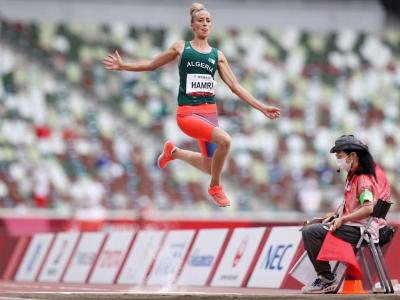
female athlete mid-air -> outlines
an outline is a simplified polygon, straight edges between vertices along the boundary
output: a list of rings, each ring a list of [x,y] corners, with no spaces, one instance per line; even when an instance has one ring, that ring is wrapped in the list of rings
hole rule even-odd
[[[234,94],[248,104],[262,112],[267,118],[274,119],[280,117],[280,109],[273,106],[269,106],[257,100],[245,89],[240,85],[232,71],[225,56],[220,50],[211,47],[208,43],[208,38],[211,28],[211,19],[210,14],[202,4],[193,3],[190,9],[191,27],[195,38],[191,41],[180,40],[152,60],[142,60],[132,63],[124,63],[117,51],[107,56],[103,62],[105,69],[133,71],[137,72],[154,70],[174,60],[179,59],[179,71],[180,81],[178,97],[177,124],[184,133],[198,141],[201,153],[181,149],[175,146],[169,139],[165,144],[162,152],[158,159],[158,166],[163,170],[169,162],[175,159],[179,159],[188,163],[206,173],[211,175],[211,180],[208,192],[215,204],[221,207],[229,206],[230,202],[225,194],[221,185],[221,173],[230,148],[231,138],[228,133],[218,127],[217,110],[214,94],[216,83],[213,78],[217,69],[220,76]]]

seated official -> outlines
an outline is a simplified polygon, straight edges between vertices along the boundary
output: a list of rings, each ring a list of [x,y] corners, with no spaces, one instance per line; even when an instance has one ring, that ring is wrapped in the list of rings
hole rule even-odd
[[[322,245],[328,230],[333,231],[333,235],[350,243],[356,245],[361,235],[360,227],[365,226],[368,218],[373,210],[373,206],[379,198],[388,202],[390,198],[390,186],[387,179],[380,166],[376,164],[369,151],[368,146],[363,143],[352,135],[343,135],[335,141],[335,145],[329,152],[335,153],[339,170],[347,172],[343,203],[338,208],[335,212],[330,213],[321,219],[322,223],[318,223],[306,225],[302,232],[302,236],[305,248],[310,259],[318,276],[311,284],[302,288],[302,293],[331,293],[335,291],[339,283],[332,272],[329,262],[325,261],[318,261],[317,257]],[[378,242],[379,238],[379,227],[384,226],[376,218],[368,229],[374,241]]]

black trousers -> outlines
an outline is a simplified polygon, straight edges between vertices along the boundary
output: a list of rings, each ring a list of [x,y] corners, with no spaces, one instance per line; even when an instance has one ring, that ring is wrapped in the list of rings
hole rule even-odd
[[[304,227],[302,231],[302,236],[305,248],[312,263],[317,274],[329,280],[333,280],[334,276],[331,271],[330,263],[326,261],[319,261],[316,259],[322,246],[325,237],[328,232],[328,229],[323,228],[324,224],[312,224]],[[352,245],[356,245],[359,240],[361,235],[360,228],[356,226],[343,225],[332,233],[333,235],[339,238],[352,244]]]

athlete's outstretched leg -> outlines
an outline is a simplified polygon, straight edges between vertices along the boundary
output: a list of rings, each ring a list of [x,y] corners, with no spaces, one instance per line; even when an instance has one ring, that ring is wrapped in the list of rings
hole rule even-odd
[[[209,158],[204,156],[200,153],[182,149],[178,148],[176,148],[172,153],[172,157],[175,159],[179,159],[184,161],[195,167],[200,170],[208,174],[211,174],[211,162],[212,162],[211,158]]]
[[[211,157],[209,157],[200,153],[187,150],[181,149],[175,146],[172,141],[168,140],[164,145],[163,151],[158,158],[158,165],[162,170],[167,166],[169,162],[175,159],[179,159],[184,161],[190,164],[196,168],[208,174],[211,174]],[[201,144],[205,143],[200,141],[200,147],[206,148]]]

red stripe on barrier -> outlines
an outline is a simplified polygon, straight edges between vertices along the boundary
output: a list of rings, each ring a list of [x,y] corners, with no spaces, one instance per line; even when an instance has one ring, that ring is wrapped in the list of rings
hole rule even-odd
[[[72,251],[71,252],[70,256],[67,261],[66,265],[62,273],[60,278],[60,282],[63,282],[65,275],[70,265],[77,250],[80,242],[83,235],[83,233],[81,232],[78,237]]]
[[[123,259],[121,262],[120,266],[118,267],[118,271],[117,271],[115,276],[112,282],[112,283],[116,284],[117,282],[117,280],[128,258],[129,254],[136,239],[138,235],[138,232],[135,232],[129,245],[130,246],[128,246]]]
[[[147,284],[147,282],[157,259],[159,255],[167,237],[169,233],[169,231],[165,232],[161,242],[160,243],[158,250],[157,250],[152,262],[151,263],[147,271],[143,281],[143,284]]]
[[[218,254],[214,265],[210,272],[209,276],[206,282],[205,286],[210,286],[211,283],[214,276],[221,261],[223,257],[223,255],[228,245],[234,230],[235,229],[229,229],[224,241]]]
[[[31,237],[19,237],[18,242],[11,255],[8,260],[9,262],[3,274],[2,280],[10,280],[14,279],[14,277],[23,259],[25,253],[31,240]],[[3,260],[7,259],[6,257],[2,257]]]
[[[179,277],[180,276],[186,262],[188,258],[193,247],[193,245],[197,237],[198,233],[198,231],[196,230],[193,236],[186,253],[182,261],[180,267],[179,265],[178,271],[175,278],[173,282],[173,284],[177,284],[176,283]]]
[[[43,258],[39,268],[36,275],[35,276],[34,282],[38,282],[38,279],[41,272],[44,267],[45,263],[47,260],[53,245],[56,239],[56,234],[54,234],[50,243]]]
[[[252,261],[250,264],[249,268],[241,284],[241,287],[246,287],[249,280],[253,271],[256,266],[258,259],[262,252],[264,246],[271,232],[272,228],[266,228],[262,238],[261,239],[259,244]]]
[[[89,280],[93,272],[101,254],[106,243],[108,239],[109,235],[109,233],[107,233],[105,237],[103,239],[101,246],[100,246],[95,258],[91,267],[89,271],[86,280],[85,278],[85,283],[89,283]]]

